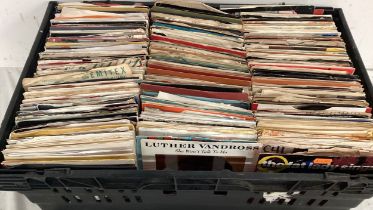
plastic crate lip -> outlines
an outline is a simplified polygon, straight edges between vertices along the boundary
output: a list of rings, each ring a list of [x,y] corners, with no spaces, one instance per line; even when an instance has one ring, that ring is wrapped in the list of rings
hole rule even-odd
[[[38,53],[44,47],[45,39],[41,39],[46,36],[48,32],[50,23],[49,20],[53,17],[57,1],[50,1],[36,38],[20,77],[18,83],[11,100],[10,105],[7,110],[0,128],[0,148],[3,146],[12,126],[15,112],[19,106],[23,91],[21,82],[24,77],[32,75],[35,70]],[[154,172],[142,172],[135,170],[125,170],[122,168],[109,168],[103,165],[101,169],[82,170],[74,167],[69,168],[66,164],[66,166],[60,166],[64,169],[56,168],[50,166],[42,167],[38,169],[23,168],[11,169],[0,169],[0,178],[4,175],[15,174],[19,175],[26,174],[29,176],[32,174],[41,175],[57,175],[74,177],[83,175],[88,176],[93,171],[110,170],[111,172],[107,176],[111,177],[115,174],[119,175],[124,172],[129,175],[129,173],[135,176],[142,174],[158,176],[159,175],[175,176],[177,172],[162,171]],[[346,40],[346,44],[350,55],[353,60],[354,65],[362,75],[362,81],[366,91],[370,103],[372,104],[373,92],[372,84],[369,79],[368,75],[355,44],[343,13],[342,9],[334,7],[333,16],[338,19],[338,25],[339,29],[343,29],[343,36]],[[181,175],[177,174],[178,177],[184,177],[199,179],[208,174],[213,177],[221,179],[229,179],[228,177],[247,179],[256,179],[260,180],[265,179],[280,180],[299,180],[299,177],[289,173],[285,174],[274,174],[254,172],[244,173],[224,172],[215,172],[183,171]],[[349,174],[340,174],[336,175],[332,173],[323,173],[307,174],[303,173],[302,177],[308,180],[319,180],[322,178],[338,180],[348,180],[351,178]],[[358,176],[368,179],[373,175],[366,175],[362,174]],[[148,5],[152,5],[152,2],[136,2]],[[227,5],[237,4],[212,4],[212,6]],[[117,3],[129,2],[127,1],[118,1]]]
[[[203,172],[198,176],[193,171],[186,175],[183,171],[139,171],[136,173],[133,171],[100,171],[97,170],[93,171],[76,171],[71,174],[62,174],[50,173],[38,174],[31,172],[15,177],[8,175],[0,174],[0,183],[6,183],[1,187],[5,190],[11,190],[17,187],[9,188],[13,186],[25,186],[30,182],[38,182],[37,187],[52,188],[51,181],[57,181],[60,187],[77,188],[82,188],[86,187],[112,189],[104,186],[115,186],[115,183],[120,183],[137,192],[148,190],[162,190],[170,188],[174,190],[198,190],[195,188],[202,188],[202,190],[219,191],[230,190],[248,191],[252,192],[259,191],[269,191],[267,190],[259,190],[268,186],[277,185],[281,187],[276,191],[287,192],[292,192],[296,191],[300,188],[310,191],[315,190],[319,190],[329,191],[339,184],[350,186],[348,183],[352,183],[348,190],[363,190],[373,184],[373,181],[365,180],[367,182],[352,182],[347,176],[342,180],[326,179],[318,174],[308,174],[308,177],[301,174],[291,174],[292,180],[282,174],[272,174],[249,172],[237,176],[234,172],[225,173]],[[30,189],[33,187],[23,188],[21,189]],[[110,172],[111,176],[107,175]],[[187,176],[190,174],[194,176]]]
[[[364,179],[351,180],[349,176],[337,176],[340,178],[331,177],[327,178],[321,174],[298,174],[300,173],[287,174],[273,173],[275,174],[248,172],[239,174],[232,172],[224,172],[200,171],[198,175],[195,171],[186,172],[182,171],[154,171],[112,170],[108,171],[92,170],[77,170],[67,174],[57,173],[55,171],[39,174],[32,172],[25,173],[16,177],[8,174],[0,174],[0,189],[9,191],[47,189],[52,189],[57,187],[49,184],[49,180],[54,180],[60,183],[59,188],[66,188],[77,189],[86,188],[114,190],[122,188],[129,189],[136,192],[164,190],[173,191],[226,191],[267,192],[275,186],[280,186],[274,191],[291,193],[303,190],[311,192],[337,192],[351,194],[361,193],[366,194],[373,194],[372,186],[373,182],[371,179]],[[115,183],[120,183],[122,187],[117,188],[109,186],[115,186]],[[41,184],[29,184],[33,182],[38,182]],[[62,183],[70,183],[65,185]]]
[[[4,177],[9,177],[13,175],[21,177],[24,174],[31,178],[44,177],[56,177],[63,178],[67,177],[72,178],[100,177],[115,178],[133,178],[137,179],[142,178],[167,178],[172,179],[174,178],[186,180],[202,180],[202,179],[227,181],[232,180],[241,180],[243,181],[248,180],[257,181],[266,180],[269,178],[274,181],[304,181],[302,180],[311,181],[327,180],[342,181],[349,181],[352,175],[346,174],[328,175],[320,173],[274,173],[252,172],[244,172],[240,173],[228,171],[152,171],[130,170],[119,170],[115,169],[103,170],[72,170],[67,168],[66,170],[42,170],[38,171],[34,170],[16,170],[0,169],[0,180]],[[364,177],[364,174],[358,176]]]

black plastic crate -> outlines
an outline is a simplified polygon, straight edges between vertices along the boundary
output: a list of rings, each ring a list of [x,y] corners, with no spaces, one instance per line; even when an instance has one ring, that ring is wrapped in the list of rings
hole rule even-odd
[[[100,167],[91,166],[83,167],[51,166],[39,165],[37,166],[26,166],[9,169],[0,169],[0,190],[11,191],[17,191],[27,196],[32,202],[36,203],[43,209],[133,209],[188,209],[192,208],[201,209],[249,209],[348,209],[356,206],[363,200],[369,198],[373,195],[373,175],[365,174],[354,175],[338,173],[326,173],[320,174],[312,173],[236,173],[228,171],[141,171],[119,167],[104,166]],[[23,78],[32,76],[36,69],[38,53],[43,50],[50,26],[49,20],[53,18],[57,2],[50,2],[30,53],[2,123],[0,131],[0,148],[4,147],[8,136],[14,124],[14,118],[22,100],[23,89],[21,82]],[[361,77],[370,105],[373,106],[373,87],[351,34],[341,9],[327,9],[332,13],[338,28],[347,44],[347,49],[357,73]]]

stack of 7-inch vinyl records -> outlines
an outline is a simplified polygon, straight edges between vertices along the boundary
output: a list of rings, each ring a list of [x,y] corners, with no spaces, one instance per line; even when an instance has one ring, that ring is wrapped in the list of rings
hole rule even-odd
[[[307,171],[307,167],[313,171],[321,169],[313,165],[320,163],[329,166],[353,165],[360,161],[362,165],[369,165],[369,157],[373,150],[371,109],[365,98],[365,94],[359,77],[354,74],[355,70],[346,51],[345,44],[335,24],[331,15],[296,14],[293,10],[271,11],[263,11],[253,6],[247,9],[243,8],[239,12],[243,20],[243,26],[248,62],[253,75],[252,80],[253,102],[252,106],[258,121],[259,142],[263,144],[264,153],[259,157],[258,170],[263,171]],[[288,165],[279,170],[278,164]],[[303,168],[297,166],[305,164]],[[279,156],[278,153],[286,153]]]
[[[279,172],[362,171],[373,169],[373,123],[370,106],[366,99],[364,89],[347,53],[345,43],[330,14],[303,14],[302,11],[316,11],[313,6],[252,5],[235,8],[217,9],[197,1],[159,0],[150,9],[140,4],[129,5],[98,3],[59,3],[55,17],[51,21],[50,34],[45,45],[45,51],[40,53],[35,76],[23,80],[24,98],[15,120],[15,127],[9,136],[7,148],[2,152],[5,158],[4,165],[13,166],[28,164],[105,165],[127,165],[146,170],[217,170]]]
[[[152,21],[151,32],[150,57],[144,81],[141,85],[142,95],[142,111],[138,125],[137,147],[139,167],[143,169],[216,170],[229,169],[235,171],[246,171],[254,169],[259,146],[256,142],[255,118],[249,108],[249,102],[251,95],[249,91],[250,81],[250,75],[245,58],[246,54],[243,47],[242,27],[241,20],[202,3],[191,1],[166,1],[157,1],[151,9],[151,17]]]
[[[45,45],[45,51],[40,53],[37,69],[33,78],[24,78],[23,85],[25,90],[23,102],[15,120],[16,126],[9,136],[7,148],[3,151],[5,159],[4,164],[8,166],[27,164],[74,164],[84,165],[121,164],[135,166],[135,153],[134,149],[135,129],[131,120],[135,120],[138,112],[137,100],[139,92],[138,81],[144,76],[148,42],[148,8],[140,5],[125,5],[73,3],[59,3],[57,10],[59,11],[51,21],[50,34]]]

